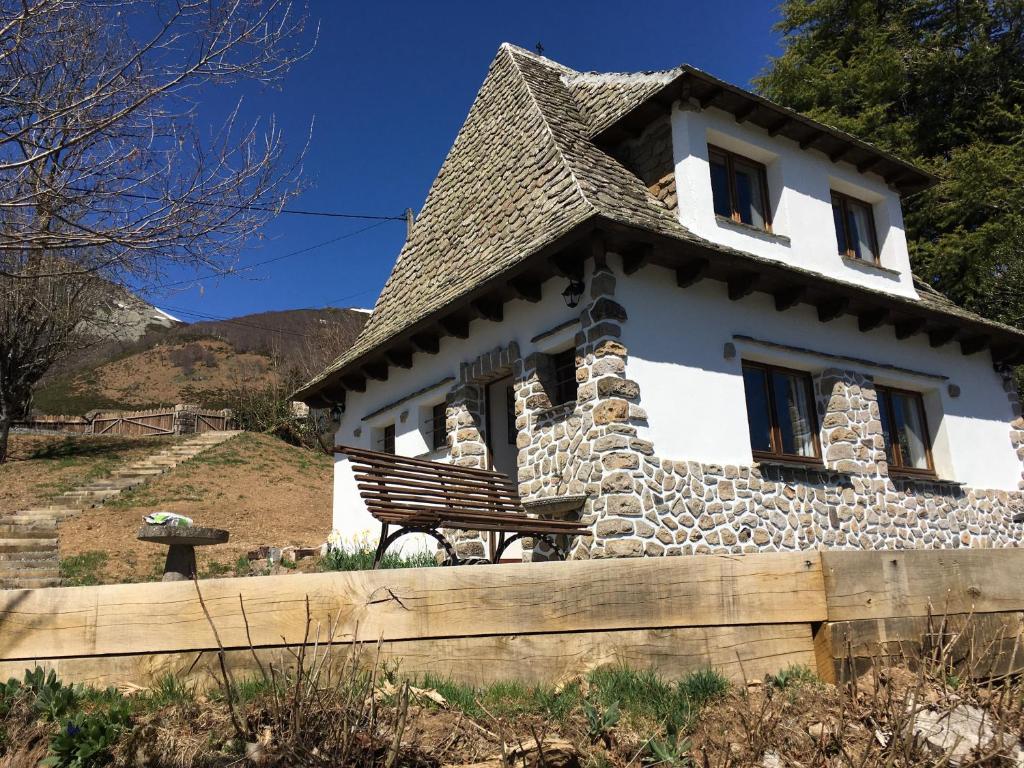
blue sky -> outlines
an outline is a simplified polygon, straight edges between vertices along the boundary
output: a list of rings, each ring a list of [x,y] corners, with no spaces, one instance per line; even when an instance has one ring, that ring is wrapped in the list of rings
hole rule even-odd
[[[310,0],[310,18],[320,25],[319,43],[311,55],[297,66],[278,91],[247,86],[242,92],[249,112],[275,116],[292,146],[301,147],[312,119],[313,133],[304,165],[308,188],[289,205],[294,208],[377,215],[400,215],[408,206],[418,211],[499,46],[504,40],[531,49],[540,41],[547,56],[578,70],[631,71],[669,68],[685,62],[744,86],[780,51],[778,36],[772,29],[778,15],[772,0],[646,0],[642,2],[517,2],[513,3],[419,2],[358,3]],[[331,306],[371,307],[403,243],[405,223],[381,222],[282,215],[240,256],[239,266],[270,259],[347,235],[345,239],[245,272],[245,276],[211,279],[147,298],[187,321],[201,319],[195,313],[229,317],[269,310]],[[223,100],[216,94],[206,94],[210,104]]]

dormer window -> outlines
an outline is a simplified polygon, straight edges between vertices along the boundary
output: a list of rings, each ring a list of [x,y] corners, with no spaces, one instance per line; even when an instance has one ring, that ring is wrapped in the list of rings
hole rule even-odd
[[[875,263],[879,261],[879,252],[872,208],[870,204],[841,193],[833,191],[831,196],[839,254],[845,258]]]
[[[720,217],[771,232],[771,217],[768,202],[766,173],[764,165],[719,148],[709,145],[709,162],[715,214]]]

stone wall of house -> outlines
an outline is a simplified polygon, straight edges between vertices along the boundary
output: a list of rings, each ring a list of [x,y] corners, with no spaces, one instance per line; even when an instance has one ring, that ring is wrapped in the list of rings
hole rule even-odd
[[[628,311],[615,298],[617,275],[600,262],[591,280],[588,303],[582,308],[577,336],[577,400],[553,406],[545,378],[545,356],[536,353],[521,360],[516,345],[494,351],[463,367],[462,381],[449,400],[448,421],[453,461],[466,466],[485,466],[481,389],[486,382],[513,373],[514,382],[520,494],[524,500],[586,495],[580,516],[594,533],[573,543],[574,558],[680,555],[702,553],[844,548],[884,549],[1019,546],[1023,527],[1011,519],[1024,509],[1024,493],[968,488],[949,483],[889,476],[878,404],[872,377],[861,372],[831,367],[813,379],[823,461],[821,468],[762,463],[748,466],[719,465],[659,457],[656,446],[637,434],[646,421],[639,384],[625,376],[629,350],[621,342]],[[1012,379],[1005,388],[1016,415],[1008,434],[1024,466],[1024,424]],[[459,554],[484,555],[483,538],[472,532],[455,533]],[[544,543],[523,542],[527,558],[542,559],[549,555]]]
[[[639,137],[625,141],[615,151],[616,157],[642,180],[654,197],[660,201],[670,210],[677,210],[678,206],[671,132],[671,121],[667,115],[652,122]]]
[[[598,270],[591,284],[591,305],[583,312],[577,341],[579,396],[574,408],[547,409],[535,381],[523,388],[519,402],[520,492],[526,498],[586,493],[582,519],[593,527],[594,535],[576,541],[573,557],[648,556],[818,548],[879,548],[1019,546],[1022,526],[1011,521],[1014,514],[1024,509],[1024,494],[962,487],[955,484],[889,477],[877,397],[871,376],[834,367],[815,377],[815,396],[824,464],[821,469],[781,465],[725,466],[658,457],[655,445],[638,437],[637,429],[646,419],[639,385],[625,376],[628,351],[621,342],[621,325],[628,321],[627,309],[614,302],[616,277],[606,268]],[[1011,381],[1005,389],[1016,411],[1010,437],[1024,465],[1024,425]]]

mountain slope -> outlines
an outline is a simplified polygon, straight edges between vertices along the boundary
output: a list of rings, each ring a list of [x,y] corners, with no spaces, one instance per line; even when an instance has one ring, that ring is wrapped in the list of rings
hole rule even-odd
[[[33,410],[38,413],[80,415],[94,409],[140,409],[189,401],[213,408],[226,406],[226,393],[243,385],[249,386],[278,383],[294,373],[307,377],[319,371],[351,345],[369,316],[362,310],[329,308],[266,312],[229,319],[186,324],[150,325],[144,334],[135,339],[105,342],[89,348],[46,377],[36,391]]]

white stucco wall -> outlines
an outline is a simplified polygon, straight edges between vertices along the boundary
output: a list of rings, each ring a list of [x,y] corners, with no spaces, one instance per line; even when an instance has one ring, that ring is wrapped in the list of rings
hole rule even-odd
[[[761,128],[737,123],[731,114],[712,108],[701,110],[675,107],[672,114],[672,137],[680,222],[693,232],[711,241],[878,290],[917,298],[912,280],[899,196],[873,173],[860,174],[855,167],[845,162],[832,163],[822,152],[800,149],[797,143],[779,136],[771,137]],[[765,164],[772,217],[772,234],[760,233],[719,220],[714,213],[708,156],[709,143]],[[881,269],[847,260],[839,255],[831,204],[830,190],[842,192],[872,204],[880,251]]]
[[[984,489],[1016,490],[1022,471],[1008,436],[1013,414],[987,351],[964,357],[955,343],[934,350],[924,335],[898,341],[889,326],[861,334],[852,316],[820,323],[813,307],[802,305],[784,312],[776,312],[769,295],[755,294],[737,302],[728,301],[725,284],[708,280],[686,289],[677,288],[669,271],[650,265],[628,279],[620,279],[615,295],[630,314],[621,339],[629,351],[626,374],[640,385],[642,404],[649,417],[641,436],[653,441],[659,457],[725,464],[748,464],[752,461],[741,371],[742,357],[815,372],[834,366],[872,374],[877,382],[923,392],[939,476]],[[735,334],[791,346],[853,357],[948,377],[948,381],[754,345],[734,341]],[[724,359],[724,344],[732,342],[738,348],[734,360]],[[960,387],[959,398],[950,397],[948,384]]]
[[[512,301],[504,305],[504,320],[500,323],[479,319],[471,322],[469,339],[462,340],[449,336],[442,337],[438,354],[415,353],[411,369],[388,367],[389,377],[386,382],[368,381],[366,393],[348,392],[346,406],[336,437],[337,444],[373,449],[373,437],[387,424],[396,424],[395,450],[397,454],[443,461],[447,460],[447,451],[429,452],[429,427],[425,422],[433,405],[443,401],[454,382],[422,394],[363,421],[367,414],[449,376],[458,378],[460,363],[471,361],[488,351],[516,340],[523,358],[535,351],[549,351],[551,338],[540,341],[540,346],[531,343],[532,338],[565,322],[578,318],[580,310],[567,308],[560,294],[568,281],[564,278],[554,278],[543,284],[543,296],[540,302]],[[359,500],[346,459],[340,456],[336,459],[333,519],[333,527],[346,540],[369,533],[376,542],[380,527],[368,514]],[[559,343],[571,341],[575,327],[553,337]]]

